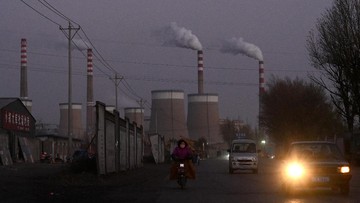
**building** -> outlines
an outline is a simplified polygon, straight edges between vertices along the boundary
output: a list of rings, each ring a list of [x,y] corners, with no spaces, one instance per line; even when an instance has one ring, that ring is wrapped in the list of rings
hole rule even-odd
[[[14,162],[28,162],[32,163],[39,159],[40,152],[39,149],[39,141],[35,137],[35,125],[36,121],[35,119],[27,108],[19,98],[0,98],[0,161],[1,165],[10,165]]]

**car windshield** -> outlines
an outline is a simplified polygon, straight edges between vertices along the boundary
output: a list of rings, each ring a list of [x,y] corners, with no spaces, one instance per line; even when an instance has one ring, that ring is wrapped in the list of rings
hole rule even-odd
[[[256,153],[256,145],[253,143],[234,143],[232,149],[233,152],[240,153]]]
[[[325,143],[301,143],[297,144],[293,144],[290,149],[290,154],[289,152],[290,157],[300,159],[321,160],[339,160],[343,159],[343,157],[339,149],[335,144]]]

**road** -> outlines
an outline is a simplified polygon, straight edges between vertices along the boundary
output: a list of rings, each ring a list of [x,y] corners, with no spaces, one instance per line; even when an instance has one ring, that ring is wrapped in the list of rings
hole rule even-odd
[[[197,169],[197,179],[188,181],[186,189],[181,190],[175,181],[168,180],[170,164],[144,164],[144,167],[104,177],[99,177],[95,174],[85,173],[73,174],[68,171],[66,165],[56,164],[15,164],[11,166],[0,166],[0,202],[99,202],[129,202],[185,203],[205,203],[219,202],[230,203],[234,202],[265,203],[327,203],[338,202],[345,203],[360,202],[360,167],[352,167],[352,177],[349,197],[327,191],[318,191],[314,193],[302,193],[289,197],[282,194],[280,189],[279,174],[279,161],[270,159],[260,159],[259,174],[254,174],[247,172],[238,172],[234,174],[228,174],[228,161],[224,159],[208,159],[201,162]]]
[[[278,203],[282,202],[285,203],[319,203],[323,202],[326,203],[337,202],[347,203],[360,201],[360,169],[357,167],[353,169],[353,179],[351,182],[351,188],[350,195],[346,197],[334,192],[325,190],[299,193],[289,197],[281,193],[279,178],[279,161],[270,159],[260,159],[259,174],[253,174],[250,172],[239,172],[232,174],[228,174],[228,164],[227,160],[215,159],[203,160],[197,171],[198,176],[196,181],[188,181],[188,187],[184,190],[179,189],[174,181],[168,181],[164,180],[159,197],[156,201],[160,203],[170,202],[174,203],[179,202],[205,202],[209,203],[214,202],[224,202],[228,203],[235,202],[267,203],[271,202]]]

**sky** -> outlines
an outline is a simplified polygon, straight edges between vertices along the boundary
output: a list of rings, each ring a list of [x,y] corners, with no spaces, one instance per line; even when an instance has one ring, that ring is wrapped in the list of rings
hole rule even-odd
[[[0,97],[20,97],[20,46],[21,38],[27,38],[28,96],[33,101],[32,114],[38,122],[59,124],[60,113],[59,103],[68,102],[68,57],[66,33],[62,32],[58,27],[67,28],[69,18],[74,28],[81,27],[73,39],[74,43],[80,41],[78,48],[89,46],[94,50],[94,100],[103,102],[107,105],[115,105],[115,84],[113,79],[117,73],[124,78],[119,85],[118,96],[118,108],[131,107],[139,107],[139,100],[145,101],[145,115],[150,116],[151,98],[151,90],[183,90],[185,95],[185,107],[187,103],[187,95],[197,93],[197,50],[202,49],[204,53],[204,93],[219,94],[219,118],[239,119],[253,126],[257,125],[259,82],[259,60],[264,60],[265,83],[273,76],[279,77],[300,78],[308,80],[308,74],[316,74],[315,69],[310,64],[306,47],[306,39],[311,29],[315,29],[316,22],[332,4],[332,0],[188,0],[90,0],[84,1],[64,0],[60,1],[52,0],[0,0]],[[86,74],[87,66],[85,49],[73,49],[72,54],[72,103],[82,103],[82,113],[86,114]]]

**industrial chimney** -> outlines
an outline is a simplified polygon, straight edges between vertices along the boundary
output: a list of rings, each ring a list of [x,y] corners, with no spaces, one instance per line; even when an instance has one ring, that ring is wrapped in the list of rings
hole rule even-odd
[[[203,82],[204,78],[203,73],[203,52],[202,50],[198,50],[197,52],[198,58],[198,92],[199,94],[203,94],[204,92]]]
[[[92,63],[93,56],[92,49],[87,49],[87,101],[86,128],[86,143],[90,142],[95,132],[95,125],[94,120],[95,116],[93,92],[93,61]]]
[[[21,63],[20,82],[20,98],[22,102],[31,113],[32,104],[32,100],[29,100],[28,97],[27,75],[27,40],[24,38],[22,38],[21,41]]]
[[[180,90],[157,90],[152,92],[152,102],[150,124],[149,133],[157,133],[165,137],[165,141],[172,139],[188,138],[188,133],[185,120],[184,97],[184,92]]]
[[[264,70],[264,63],[263,61],[259,61],[259,96],[261,96],[265,91],[265,85]]]
[[[260,134],[262,134],[264,133],[262,128],[260,124],[261,111],[262,107],[261,105],[262,101],[262,97],[265,92],[265,86],[264,69],[264,63],[263,61],[259,61],[259,104],[258,121],[258,126]]]

